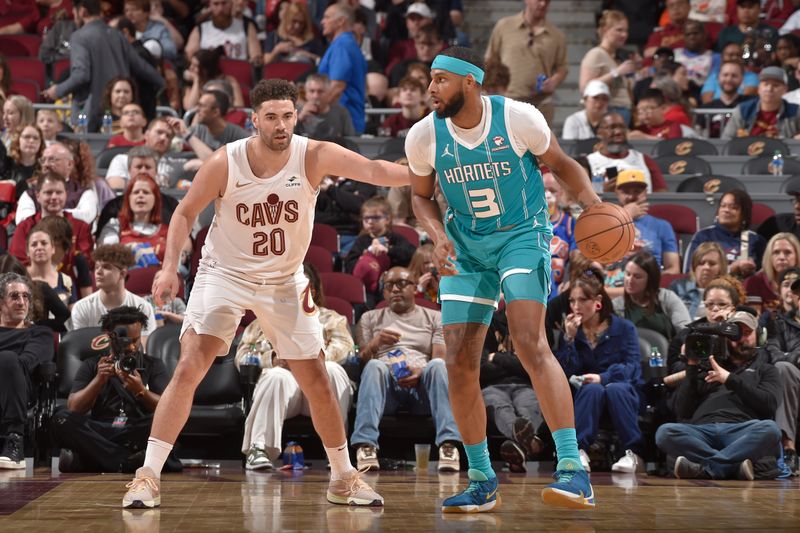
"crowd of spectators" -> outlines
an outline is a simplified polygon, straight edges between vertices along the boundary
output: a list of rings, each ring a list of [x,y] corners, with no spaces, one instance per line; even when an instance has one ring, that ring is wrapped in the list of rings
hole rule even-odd
[[[26,96],[16,93],[14,62],[0,55],[0,92],[3,114],[0,178],[14,189],[0,242],[0,439],[0,468],[24,467],[25,404],[38,363],[54,360],[52,335],[99,325],[122,350],[141,351],[158,327],[181,323],[191,285],[191,259],[202,245],[191,238],[182,249],[183,298],[157,307],[151,296],[134,294],[125,286],[133,269],[157,269],[163,259],[169,220],[176,204],[172,189],[188,187],[197,168],[219,147],[252,134],[248,104],[250,87],[262,76],[293,77],[303,89],[295,133],[346,144],[355,134],[402,138],[427,112],[431,60],[446,46],[467,43],[461,1],[320,1],[51,0],[39,2],[34,15],[12,8],[0,14],[0,34],[44,33],[39,54],[48,83]],[[672,473],[681,478],[768,478],[799,471],[795,445],[800,404],[800,228],[800,184],[785,187],[795,211],[754,227],[752,198],[741,188],[719,194],[715,222],[680,244],[669,222],[649,214],[651,196],[668,190],[657,161],[627,142],[707,136],[800,138],[798,19],[784,2],[667,0],[649,22],[625,2],[608,1],[598,18],[597,45],[584,54],[578,75],[581,104],[563,125],[562,140],[597,140],[582,163],[632,216],[636,230],[634,248],[622,261],[601,267],[578,253],[573,232],[579,210],[550,169],[541,169],[553,233],[551,294],[547,309],[547,337],[573,388],[578,438],[583,466],[637,474],[662,451]],[[309,262],[305,269],[324,329],[326,368],[344,418],[354,417],[351,441],[359,468],[380,468],[380,419],[401,410],[433,417],[440,470],[458,470],[460,437],[450,409],[441,320],[437,302],[439,278],[430,244],[412,216],[408,187],[390,191],[331,175],[320,186],[315,222],[335,228],[340,246],[330,265],[364,282],[366,301],[351,322],[328,306],[319,273]],[[66,405],[53,418],[64,471],[130,471],[139,465],[151,415],[170,376],[160,360],[141,353],[137,370],[120,372],[105,355],[85,362],[75,379]],[[526,0],[518,14],[501,19],[487,38],[485,91],[534,104],[552,124],[559,90],[567,76],[567,38],[548,18],[548,0]],[[501,305],[494,318],[481,363],[481,384],[491,424],[502,439],[501,454],[513,472],[551,450],[547,427],[529,379],[514,352]],[[236,363],[261,365],[241,445],[247,469],[271,469],[281,453],[283,421],[309,412],[299,387],[256,319],[240,332]],[[724,353],[699,359],[690,342],[697,327],[722,323],[737,330]],[[649,375],[641,330],[663,339],[666,379]],[[654,390],[660,393],[655,419],[662,425],[648,433],[642,421]],[[89,147],[98,132],[107,143],[101,153]],[[367,108],[394,108],[380,119]],[[381,155],[403,161],[401,148]]]

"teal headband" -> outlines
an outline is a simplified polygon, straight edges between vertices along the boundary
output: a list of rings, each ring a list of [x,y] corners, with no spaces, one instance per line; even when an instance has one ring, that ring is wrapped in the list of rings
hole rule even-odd
[[[478,84],[482,84],[484,77],[484,71],[471,63],[451,56],[437,55],[432,64],[431,69],[442,69],[457,75],[464,76],[471,74],[475,79]]]

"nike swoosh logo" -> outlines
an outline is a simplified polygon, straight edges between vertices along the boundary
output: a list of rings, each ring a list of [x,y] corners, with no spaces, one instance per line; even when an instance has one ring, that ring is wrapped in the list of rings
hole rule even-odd
[[[241,182],[237,181],[235,185],[235,188],[240,188],[251,184],[254,182]]]
[[[487,501],[496,494],[497,490],[496,488],[495,490],[494,490],[486,496],[486,499]]]

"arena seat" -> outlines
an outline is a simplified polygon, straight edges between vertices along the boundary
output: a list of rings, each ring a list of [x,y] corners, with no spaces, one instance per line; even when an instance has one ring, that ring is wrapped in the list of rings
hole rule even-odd
[[[773,155],[769,154],[748,160],[742,167],[741,173],[745,175],[763,175],[772,174],[771,166]],[[783,168],[782,175],[795,175],[800,174],[800,161],[792,157],[783,157]]]
[[[775,151],[779,151],[785,157],[791,154],[788,145],[779,139],[757,136],[750,136],[731,139],[723,148],[723,155],[758,156],[771,156]]]
[[[747,190],[745,186],[740,180],[727,176],[704,176],[702,177],[690,177],[678,184],[676,192],[697,192],[704,193],[709,196],[716,194],[722,194],[730,190],[735,189]]]
[[[333,253],[338,254],[340,250],[340,243],[338,233],[334,227],[323,223],[315,223],[312,231],[311,244],[322,247]]]
[[[297,62],[273,62],[264,66],[262,71],[263,79],[269,79],[278,78],[285,79],[289,81],[297,81],[305,75],[312,71],[313,66],[307,63]]]
[[[663,174],[670,175],[708,175],[712,174],[712,167],[708,162],[698,157],[690,156],[665,155],[654,158],[656,162]]]
[[[596,138],[592,138],[590,139],[584,139],[576,141],[572,147],[571,155],[575,156],[579,156],[586,155],[595,151],[598,149],[601,143],[600,139]]]
[[[766,220],[776,214],[775,210],[771,207],[765,204],[758,202],[753,202],[752,214],[751,227],[755,228],[762,224]]]
[[[681,273],[676,274],[662,273],[660,281],[660,288],[668,288],[675,281],[681,279],[685,279],[689,278],[689,274]]]
[[[118,147],[107,148],[98,154],[95,166],[98,173],[104,176],[112,160],[119,154],[126,154],[132,148],[129,146],[116,146]]]
[[[53,62],[52,68],[51,77],[54,82],[59,82],[62,76],[66,71],[68,73],[70,69],[70,60],[68,59],[57,60],[54,64]]]
[[[15,56],[21,56],[38,57],[39,49],[42,42],[42,36],[37,34],[14,34],[10,35],[4,35],[0,36],[0,49],[6,57]],[[11,53],[13,52],[22,52],[20,53]]]
[[[413,228],[413,227],[402,224],[392,224],[392,231],[397,234],[405,238],[413,247],[418,248],[420,245],[420,236],[416,229]]]
[[[706,140],[693,138],[677,138],[675,139],[669,139],[657,142],[653,148],[653,157],[670,156],[674,155],[683,157],[687,156],[718,155],[718,150],[712,143]]]
[[[40,95],[40,86],[36,81],[25,79],[14,79],[11,84],[10,90],[11,94],[16,94],[24,96],[33,103],[37,103]]]
[[[98,327],[87,327],[68,332],[61,338],[56,361],[58,377],[56,392],[60,404],[66,404],[66,400],[71,390],[74,379],[83,361],[98,356],[108,355],[109,351],[109,345],[106,334]]]
[[[14,80],[25,79],[34,81],[41,87],[45,87],[45,65],[35,56],[33,57],[8,57],[6,60]]]
[[[345,317],[349,325],[354,325],[354,310],[352,305],[347,300],[333,296],[325,295],[325,307],[334,311]]]
[[[311,244],[303,261],[313,265],[320,273],[325,272],[333,272],[333,257],[331,251],[321,246]]]
[[[679,247],[679,252],[682,253],[691,238],[700,228],[699,217],[693,209],[684,205],[668,203],[661,204],[651,204],[647,213],[655,217],[663,219],[670,223],[678,241]]]
[[[323,289],[327,297],[331,296],[340,298],[352,304],[366,304],[366,292],[362,280],[350,274],[337,272],[330,272],[328,273],[320,273]]]

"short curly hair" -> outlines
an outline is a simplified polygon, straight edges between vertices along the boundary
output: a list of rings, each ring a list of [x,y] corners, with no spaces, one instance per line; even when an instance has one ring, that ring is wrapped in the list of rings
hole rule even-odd
[[[125,272],[136,263],[133,251],[128,247],[122,244],[108,244],[98,246],[94,251],[92,256],[95,263],[100,261],[109,263],[119,268]]]
[[[262,103],[271,100],[290,100],[293,104],[297,104],[298,95],[298,91],[295,84],[283,79],[273,78],[275,79],[263,80],[259,81],[250,92],[251,107],[257,111]]]

